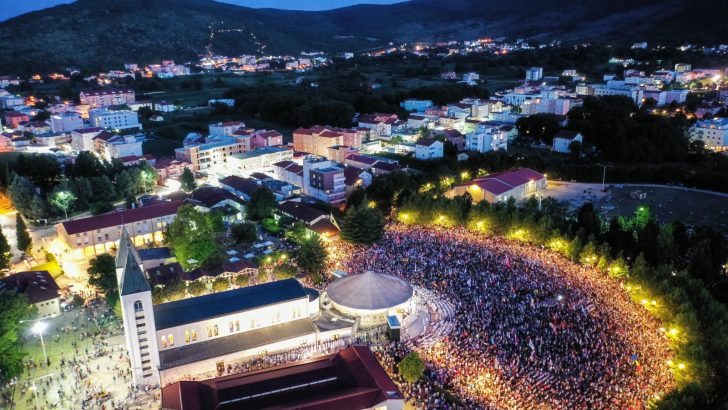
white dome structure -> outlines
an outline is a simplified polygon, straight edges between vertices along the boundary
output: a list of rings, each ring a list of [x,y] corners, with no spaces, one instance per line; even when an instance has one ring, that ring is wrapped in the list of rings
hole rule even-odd
[[[386,323],[387,316],[394,313],[404,315],[409,309],[414,291],[413,287],[405,281],[393,276],[368,271],[361,274],[353,275],[338,279],[328,285],[327,294],[333,307],[340,312],[350,316],[359,317],[363,326],[372,326]]]

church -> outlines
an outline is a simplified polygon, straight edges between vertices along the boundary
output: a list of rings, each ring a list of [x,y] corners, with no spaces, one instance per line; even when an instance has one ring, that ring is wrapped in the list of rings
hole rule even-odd
[[[319,346],[326,341],[351,338],[354,322],[331,317],[326,311],[320,308],[320,295],[317,290],[304,287],[296,279],[288,279],[156,305],[152,303],[151,287],[143,272],[142,261],[127,231],[123,229],[116,260],[116,265],[125,335],[134,381],[137,385],[165,385],[199,374],[215,372],[222,374],[227,365],[270,353],[276,353],[307,346]]]

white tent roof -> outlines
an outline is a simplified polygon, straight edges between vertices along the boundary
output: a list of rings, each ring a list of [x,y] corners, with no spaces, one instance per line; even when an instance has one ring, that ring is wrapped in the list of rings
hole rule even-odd
[[[410,284],[396,277],[367,271],[361,274],[348,276],[336,280],[327,287],[327,295],[335,304],[354,309],[377,310],[395,307],[411,299],[413,295],[413,289]]]

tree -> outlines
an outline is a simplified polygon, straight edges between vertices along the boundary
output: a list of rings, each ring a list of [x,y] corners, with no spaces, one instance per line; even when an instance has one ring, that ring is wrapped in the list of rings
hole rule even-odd
[[[242,244],[249,245],[253,243],[257,238],[257,232],[255,224],[251,223],[240,223],[232,225],[231,230],[231,234],[236,244]]]
[[[383,215],[375,208],[365,205],[355,207],[350,207],[347,211],[341,226],[341,237],[346,241],[358,244],[371,245],[377,241],[383,236],[385,223]]]
[[[69,170],[68,175],[78,177],[84,177],[88,178],[100,176],[105,174],[106,170],[104,165],[94,153],[87,151],[81,151],[76,158],[76,160],[73,165]]]
[[[425,367],[423,362],[418,353],[414,351],[412,351],[399,362],[397,366],[399,372],[406,381],[413,384],[423,376]]]
[[[248,217],[253,220],[262,220],[272,215],[276,202],[275,195],[267,187],[259,187],[254,191],[248,204]]]
[[[0,269],[5,269],[10,267],[11,253],[11,248],[4,234],[0,228]]]
[[[276,266],[273,270],[273,274],[276,280],[281,280],[295,277],[296,273],[296,269],[289,264],[283,264]]]
[[[194,280],[196,281],[189,282],[187,286],[187,289],[190,294],[194,296],[199,296],[205,293],[207,290],[206,284],[199,280]]]
[[[24,369],[23,358],[26,354],[22,348],[21,338],[25,330],[29,323],[27,321],[35,316],[34,308],[29,304],[27,299],[24,295],[11,291],[2,291],[0,294],[0,327],[0,380],[3,384],[8,382],[15,377],[21,375]]]
[[[218,277],[213,280],[212,285],[213,292],[220,292],[228,290],[230,286],[230,283],[228,279],[223,277]]]
[[[30,235],[29,235],[27,227],[21,214],[18,212],[16,215],[16,239],[17,243],[16,245],[18,250],[25,253],[32,247],[32,240]]]
[[[188,193],[193,191],[197,188],[197,183],[194,175],[192,171],[187,167],[185,167],[181,176],[180,177],[181,190]]]
[[[311,274],[312,278],[320,278],[324,271],[327,257],[327,251],[318,235],[314,235],[302,244],[298,252],[297,261],[299,267],[310,274]]]
[[[30,210],[33,199],[36,195],[36,188],[31,181],[27,177],[16,175],[12,180],[11,184],[8,191],[9,196],[15,208],[24,214],[28,215]]]
[[[67,219],[68,215],[67,213],[77,198],[72,192],[65,190],[54,190],[50,200],[51,204],[64,212],[64,218]]]
[[[91,259],[88,270],[89,279],[88,280],[89,284],[95,287],[105,294],[107,301],[111,305],[119,298],[118,293],[118,284],[116,274],[116,266],[114,258],[110,254],[106,253]]]
[[[168,227],[165,233],[165,239],[175,251],[175,255],[182,266],[186,270],[201,266],[218,251],[214,241],[215,237],[216,224],[213,218],[195,209],[194,206],[188,204],[179,208],[176,218]]]
[[[244,274],[241,274],[236,276],[234,282],[236,286],[241,287],[247,287],[249,284],[249,280],[250,280],[249,276]]]
[[[158,179],[158,173],[155,168],[146,162],[144,162],[139,166],[140,172],[141,181],[145,194],[147,191],[148,185],[150,189],[153,189],[155,183]]]

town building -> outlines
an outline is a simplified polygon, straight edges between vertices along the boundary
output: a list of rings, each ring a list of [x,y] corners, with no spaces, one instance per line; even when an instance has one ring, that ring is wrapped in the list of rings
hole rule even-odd
[[[404,110],[412,112],[423,112],[434,105],[431,100],[423,100],[409,99],[399,104]]]
[[[234,155],[240,154],[250,149],[243,142],[233,137],[221,136],[209,136],[200,143],[199,139],[189,140],[186,138],[183,143],[184,147],[175,149],[175,159],[190,163],[194,172],[198,172],[202,171],[216,173],[223,173],[227,172],[227,165],[228,159]]]
[[[303,203],[299,200],[290,200],[279,203],[277,207],[279,214],[291,218],[296,221],[302,222],[308,231],[313,234],[317,234],[324,238],[334,238],[338,236],[340,232],[340,228],[331,214],[318,209]]]
[[[29,121],[30,117],[26,114],[21,113],[16,111],[7,111],[4,116],[5,118],[5,126],[11,129],[15,129],[19,128],[21,123]]]
[[[298,187],[303,187],[303,166],[289,160],[290,161],[283,161],[273,164],[273,172],[275,179],[285,182]]]
[[[520,201],[537,194],[540,190],[545,189],[547,184],[546,176],[530,169],[526,168],[522,168],[516,170],[497,173],[473,180],[456,186],[446,192],[446,196],[450,198],[463,195],[467,192],[472,198],[473,202],[487,201],[491,203],[504,202],[511,198]]]
[[[132,128],[137,128],[141,130],[142,126],[139,122],[139,118],[136,112],[129,110],[110,110],[105,108],[103,109],[93,109],[89,111],[89,120],[92,126],[108,129],[118,130]]]
[[[720,152],[728,150],[728,118],[717,118],[697,121],[688,131],[689,138],[693,141],[702,141],[707,149]]]
[[[273,168],[273,164],[283,161],[293,160],[293,151],[287,148],[275,147],[265,147],[229,156],[227,159],[227,172],[231,174],[248,174],[254,172],[264,172]]]
[[[442,158],[444,154],[444,146],[443,142],[437,139],[433,138],[423,138],[418,140],[415,146],[415,157],[420,160],[426,160]]]
[[[473,132],[466,134],[465,139],[465,150],[475,151],[483,153],[492,151],[507,150],[508,137],[508,133],[499,126],[483,122],[478,124]]]
[[[59,287],[49,272],[44,271],[32,271],[20,272],[1,278],[0,279],[0,294],[4,291],[14,292],[26,296],[29,304],[37,309],[36,317],[40,319],[56,315],[60,313],[60,300],[61,296]]]
[[[163,234],[170,223],[175,219],[178,209],[184,204],[183,200],[160,202],[133,209],[129,209],[88,217],[65,221],[56,225],[56,230],[58,237],[67,250],[78,256],[93,256],[111,251],[117,248],[124,227],[132,235],[132,239],[137,246],[163,242]]]
[[[230,403],[247,409],[264,408],[311,410],[322,409],[373,410],[403,410],[405,399],[367,346],[352,346],[334,354],[302,362],[253,371],[201,381],[181,381],[162,388],[162,408],[174,410],[219,410]]]
[[[560,130],[555,134],[552,144],[552,151],[562,153],[571,153],[571,144],[575,142],[583,143],[583,136],[579,132],[570,130]]]
[[[103,131],[93,138],[95,150],[98,156],[108,161],[118,158],[119,159],[127,157],[143,157],[142,145],[145,140],[144,134],[132,134],[120,135]]]
[[[345,201],[346,191],[344,169],[334,162],[318,156],[309,155],[304,159],[303,166],[303,192],[321,201],[333,204],[337,204]]]
[[[65,132],[69,132],[74,130],[79,129],[84,127],[84,123],[82,118],[78,113],[68,112],[55,114],[51,116],[51,123],[52,131],[56,133]]]
[[[84,128],[73,130],[71,133],[71,145],[73,150],[77,152],[86,151],[94,152],[96,148],[94,138],[103,132],[110,135],[111,134],[98,127],[93,127],[89,128]]]
[[[121,105],[135,102],[135,92],[131,89],[107,89],[109,90],[88,91],[84,91],[79,94],[80,104],[87,105],[91,108],[100,108],[115,105]]]
[[[299,128],[293,132],[293,140],[294,150],[325,157],[328,153],[328,147],[339,145],[344,145],[360,149],[363,138],[363,133],[353,129],[344,129],[332,127],[320,126],[315,126],[310,128]]]
[[[526,72],[526,78],[525,78],[527,82],[537,82],[542,80],[543,76],[543,68],[541,67],[530,67]]]

